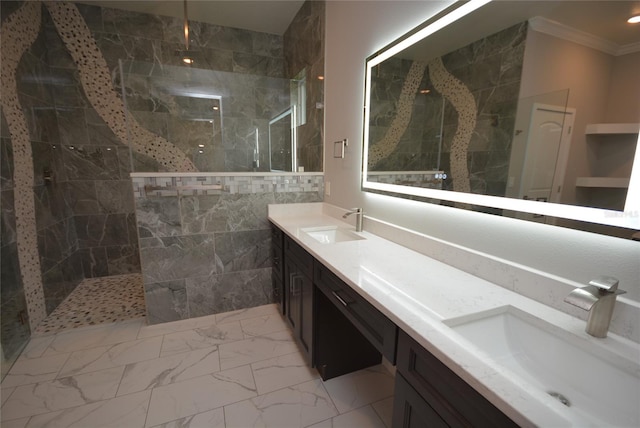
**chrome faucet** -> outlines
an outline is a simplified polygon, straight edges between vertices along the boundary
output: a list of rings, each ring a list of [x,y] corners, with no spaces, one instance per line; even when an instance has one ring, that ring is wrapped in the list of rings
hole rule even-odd
[[[627,292],[618,289],[618,279],[611,277],[605,276],[590,281],[588,286],[574,289],[569,295],[565,297],[564,301],[585,310],[589,311],[589,314],[585,331],[589,334],[595,337],[602,338],[606,337],[612,316],[617,294],[622,294]]]
[[[356,232],[362,232],[363,226],[363,212],[362,208],[354,208],[350,211],[349,211],[343,215],[343,218],[346,218],[351,215],[354,214],[356,215]]]

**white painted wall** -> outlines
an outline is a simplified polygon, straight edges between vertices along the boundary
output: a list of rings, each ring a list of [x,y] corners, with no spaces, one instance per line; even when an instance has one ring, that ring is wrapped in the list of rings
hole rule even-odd
[[[618,156],[602,157],[598,150],[606,148],[589,143],[589,137],[585,137],[585,128],[590,123],[613,122],[636,122],[640,119],[638,107],[640,96],[631,94],[640,94],[640,79],[637,78],[640,54],[633,54],[617,57],[595,49],[545,34],[530,30],[527,36],[521,87],[521,98],[568,89],[568,106],[576,109],[576,114],[569,158],[562,193],[562,201],[570,204],[581,203],[575,185],[577,177],[584,176],[610,175],[602,171],[612,171],[618,168],[618,176],[628,175],[631,169],[633,153],[627,153],[634,148],[623,144],[624,150],[619,152]],[[605,150],[616,150],[613,146]]]
[[[584,283],[599,275],[607,274],[620,278],[622,289],[637,290],[634,294],[640,301],[640,243],[556,227],[467,211],[430,204],[419,203],[362,192],[360,182],[364,69],[365,58],[451,3],[424,1],[342,1],[328,0],[327,5],[325,96],[325,181],[330,183],[331,194],[325,197],[326,202],[346,208],[362,205],[367,215],[436,237],[441,239],[557,275],[563,278]],[[345,159],[333,159],[333,141],[349,138]]]

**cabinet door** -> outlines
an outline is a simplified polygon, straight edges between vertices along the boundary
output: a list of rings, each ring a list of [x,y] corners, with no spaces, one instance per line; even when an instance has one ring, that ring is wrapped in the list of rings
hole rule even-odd
[[[479,427],[514,428],[518,426],[509,418],[432,354],[402,330],[398,337],[397,370],[432,409],[451,427]]]
[[[293,330],[296,337],[299,337],[300,327],[300,317],[301,309],[299,293],[297,293],[296,287],[298,286],[296,280],[300,275],[295,264],[288,261],[285,264],[285,285],[284,289],[286,313],[285,314],[286,318]]]
[[[313,344],[313,318],[314,314],[313,309],[313,284],[310,278],[301,274],[296,277],[295,281],[297,285],[296,288],[299,292],[300,304],[301,308],[299,324],[300,328],[299,337],[300,342],[304,350],[305,350],[307,362],[312,366]]]
[[[437,413],[409,384],[399,373],[396,373],[396,379],[394,393],[392,428],[423,428],[427,427],[432,428],[449,427]]]
[[[284,300],[285,296],[284,289],[284,259],[283,244],[284,234],[280,229],[273,225],[272,224],[271,236],[272,279],[274,300],[278,305],[281,313],[284,314],[286,310]]]

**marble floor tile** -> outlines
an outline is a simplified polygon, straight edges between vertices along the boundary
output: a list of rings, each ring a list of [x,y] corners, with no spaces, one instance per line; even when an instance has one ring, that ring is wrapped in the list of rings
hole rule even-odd
[[[167,334],[195,329],[195,328],[211,326],[216,324],[216,315],[208,315],[208,316],[193,318],[158,324],[150,325],[146,325],[141,328],[137,338],[144,338],[163,335]]]
[[[219,345],[221,369],[226,369],[256,362],[262,360],[297,352],[298,348],[291,331],[283,331],[250,338],[240,341]]]
[[[157,358],[159,356],[162,343],[162,337],[153,337],[155,338],[144,339],[93,348],[86,350],[76,351],[71,354],[60,372],[59,377],[69,376],[78,374],[91,372]]]
[[[316,370],[309,367],[305,359],[299,352],[293,353],[257,362],[251,365],[257,388],[258,394],[263,394],[311,380],[319,378],[319,374]]]
[[[259,336],[265,334],[272,333],[289,329],[289,326],[280,314],[274,314],[270,315],[266,315],[248,319],[245,319],[240,321],[245,337]]]
[[[215,346],[190,352],[183,353],[127,365],[120,384],[117,395],[122,395],[170,384],[220,371],[218,348]]]
[[[382,420],[371,406],[364,406],[366,407],[359,408],[311,426],[308,428],[386,428]]]
[[[197,414],[155,426],[154,428],[225,428],[225,420],[223,407],[214,410]]]
[[[225,405],[257,396],[254,380],[249,366],[241,367],[164,386],[153,389],[146,425],[148,427],[157,425],[218,408]]]
[[[332,379],[325,382],[325,386],[328,392],[340,413],[345,413],[349,411],[389,397],[393,395],[394,382],[394,378],[383,366],[379,365]]]
[[[270,315],[279,313],[278,306],[275,304],[269,304],[250,308],[227,312],[216,315],[216,322],[220,324],[252,318],[266,315]]]
[[[28,385],[17,387],[2,408],[2,420],[8,420],[46,413],[87,404],[93,402],[115,397],[115,395],[125,367],[118,367],[105,370]]]
[[[70,355],[67,353],[43,357],[27,359],[18,359],[11,368],[9,372],[2,381],[2,388],[12,387],[36,383],[55,379]]]
[[[231,428],[262,427],[285,428],[304,427],[337,415],[336,409],[322,384],[321,380],[317,379],[287,388],[282,389],[225,407],[226,427]]]
[[[315,369],[309,368],[288,327],[274,305],[145,327],[142,319],[71,330],[47,336],[34,336],[3,382],[0,391],[2,397],[1,428],[68,427],[85,428],[108,427],[126,428],[133,427],[199,428],[248,427],[390,428],[393,402],[393,377],[385,367],[377,366],[323,382]]]
[[[15,389],[15,387],[10,387],[6,388],[2,388],[0,391],[0,393],[1,405],[5,405],[4,404],[8,399]]]
[[[383,400],[373,403],[372,406],[378,415],[382,420],[387,428],[391,428],[392,424],[393,408],[393,404],[394,398],[390,397]]]
[[[114,428],[143,427],[147,413],[150,399],[151,391],[144,391],[139,393],[96,402],[73,408],[32,417],[26,426],[28,428],[44,427],[49,428],[97,428],[110,427]]]
[[[8,421],[3,421],[2,424],[2,428],[25,428],[30,419],[29,417],[25,417],[25,418],[16,419]]]
[[[136,339],[139,330],[144,320],[135,320],[133,321],[127,321],[104,326],[98,326],[88,327],[76,330],[71,330],[58,334],[45,351],[45,355],[65,353],[124,342],[132,341]]]
[[[22,359],[38,358],[41,357],[56,337],[55,335],[51,335],[47,336],[43,336],[39,337],[33,335],[22,353],[19,358]]]
[[[239,322],[234,322],[221,325],[213,325],[206,327],[201,327],[191,330],[180,332],[165,334],[160,356],[165,356],[173,354],[186,352],[198,349],[206,348],[224,343],[238,341],[244,339],[244,337],[241,326]]]

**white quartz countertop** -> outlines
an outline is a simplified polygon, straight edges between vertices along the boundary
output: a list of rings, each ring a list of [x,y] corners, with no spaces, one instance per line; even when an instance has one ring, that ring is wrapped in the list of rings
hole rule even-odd
[[[419,343],[521,426],[577,426],[565,417],[566,407],[547,394],[530,388],[527,383],[481,353],[441,321],[448,319],[508,305],[529,313],[574,334],[581,340],[592,342],[593,346],[604,347],[629,359],[627,343],[608,338],[596,339],[585,334],[583,321],[397,244],[365,231],[357,233],[366,239],[327,244],[322,244],[301,230],[305,228],[333,225],[354,231],[353,226],[325,213],[322,204],[269,205],[269,220],[281,229]]]

